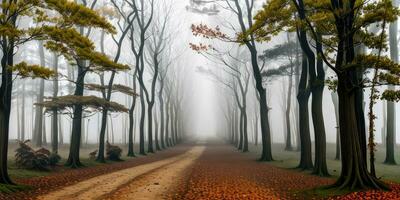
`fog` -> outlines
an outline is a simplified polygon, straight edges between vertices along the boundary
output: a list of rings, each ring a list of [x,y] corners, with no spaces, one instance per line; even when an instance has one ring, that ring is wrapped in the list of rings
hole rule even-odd
[[[170,52],[164,54],[165,62],[171,61],[170,81],[179,83],[179,94],[182,95],[181,113],[184,125],[184,134],[188,139],[197,138],[205,138],[226,137],[227,128],[226,113],[227,98],[231,94],[224,85],[203,73],[199,72],[199,68],[212,71],[223,77],[230,77],[224,71],[224,65],[215,61],[222,55],[211,59],[202,53],[197,52],[190,48],[190,43],[198,43],[211,44],[225,56],[239,49],[245,52],[240,58],[250,70],[250,58],[245,46],[218,40],[211,40],[194,36],[191,29],[191,24],[206,24],[210,27],[220,26],[221,31],[231,36],[235,36],[235,31],[239,31],[239,25],[234,15],[222,1],[214,4],[219,11],[217,14],[205,14],[201,7],[210,6],[196,3],[185,0],[166,0],[160,1],[156,0],[154,21],[165,19],[166,10],[171,9],[166,30],[170,36],[167,46]],[[10,131],[10,140],[18,139],[20,130],[25,132],[25,139],[31,139],[35,128],[35,112],[40,79],[15,79],[15,91],[21,91],[24,86],[24,92],[14,96],[11,118]],[[267,94],[272,137],[274,143],[285,143],[285,128],[283,106],[282,91],[288,83],[286,77],[277,77],[265,83]],[[128,135],[128,113],[111,113],[107,126],[108,140],[117,143],[126,143]],[[334,143],[336,139],[336,124],[334,108],[331,97],[331,92],[326,87],[324,91],[323,112],[328,143]],[[83,134],[86,138],[85,142],[95,144],[99,139],[101,112],[87,114],[83,126]],[[252,124],[255,119],[254,114],[258,111],[256,95],[252,73],[251,72],[249,90],[247,97],[247,106],[249,141],[253,142],[253,135],[255,131]],[[17,54],[18,60],[24,60],[32,64],[40,64],[38,42],[30,42],[19,48]],[[70,115],[60,115],[60,131],[65,144],[70,142],[72,121]],[[269,49],[278,44],[283,44],[288,40],[285,32],[272,38],[271,42],[259,43],[257,48],[259,52]],[[381,130],[383,124],[382,101],[378,101],[375,108],[377,117],[376,124],[376,142],[382,143]],[[130,43],[126,41],[123,46],[120,62],[134,68],[135,59],[129,47]],[[132,86],[132,70],[127,72],[119,72],[116,77],[115,84]],[[119,93],[114,93],[110,99],[129,108],[133,98]],[[138,105],[134,112],[134,119],[135,127],[134,134],[135,142],[138,142],[139,134],[140,102],[136,99]],[[46,138],[47,142],[51,141],[51,113],[44,113]],[[70,94],[69,81],[63,78],[59,80],[59,96]],[[105,35],[106,54],[112,57],[116,50],[111,36]],[[102,33],[98,30],[94,30],[88,35],[96,45],[97,50],[100,51],[99,41]],[[59,65],[60,73],[67,76],[70,65],[65,59],[60,58]],[[52,80],[46,80],[44,97],[52,96]],[[99,83],[99,75],[91,73],[86,76],[86,83]],[[151,83],[151,71],[146,63],[145,84],[149,87]],[[267,61],[266,69],[278,68],[282,61]],[[53,61],[51,52],[45,49],[46,64],[51,66]],[[103,6],[112,8],[111,4],[101,0],[96,5],[97,10]],[[294,132],[297,118],[292,110],[291,123]],[[94,95],[101,97],[100,92],[85,91],[85,95]],[[21,129],[21,123],[22,107],[24,107],[24,130]],[[259,10],[264,1],[255,1],[255,10]],[[21,20],[19,23],[32,26],[33,22]],[[294,109],[297,105],[296,97],[292,97],[292,106]],[[312,141],[314,139],[312,123],[310,119]],[[397,112],[396,125],[400,122],[399,112]],[[110,72],[105,73],[106,81],[110,76]],[[369,89],[365,89],[365,97],[369,95]],[[327,78],[334,75],[328,70]],[[297,143],[296,137],[292,137],[293,143]],[[370,102],[366,97],[365,106]],[[158,109],[158,99],[154,108]],[[24,105],[20,105],[24,97]],[[115,26],[116,20],[111,21]],[[397,111],[400,107],[396,103]],[[395,138],[400,142],[400,137]],[[290,37],[294,40],[294,34]],[[259,129],[256,134],[260,134]]]

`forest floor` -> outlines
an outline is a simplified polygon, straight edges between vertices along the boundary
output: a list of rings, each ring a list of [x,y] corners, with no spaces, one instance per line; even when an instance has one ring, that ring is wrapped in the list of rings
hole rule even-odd
[[[168,150],[122,162],[84,168],[76,170],[70,170],[45,176],[18,180],[19,183],[30,185],[35,189],[10,195],[0,195],[0,199],[119,199],[197,199],[313,199],[400,199],[400,184],[389,183],[393,190],[389,192],[370,191],[351,193],[339,196],[337,191],[321,189],[321,187],[331,184],[335,181],[335,177],[323,178],[311,175],[307,172],[303,172],[293,169],[285,169],[270,163],[256,161],[258,155],[253,153],[243,153],[236,151],[234,147],[220,143],[207,141],[202,143],[179,145]]]

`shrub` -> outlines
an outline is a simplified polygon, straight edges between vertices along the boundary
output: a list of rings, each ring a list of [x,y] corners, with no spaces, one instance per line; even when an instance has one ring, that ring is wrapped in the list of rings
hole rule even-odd
[[[95,150],[95,151],[89,153],[89,159],[92,160],[96,159],[96,158],[98,151],[99,150]]]
[[[51,153],[49,156],[49,165],[52,166],[56,166],[59,162],[61,160],[61,156],[56,153]]]
[[[50,151],[44,148],[42,148],[36,151],[27,144],[31,140],[28,140],[24,141],[18,141],[20,147],[16,149],[15,159],[16,163],[17,166],[22,168],[39,170],[44,171],[48,171]]]
[[[121,157],[120,159],[122,153],[122,149],[120,147],[112,145],[107,141],[106,149],[106,153],[107,157],[105,157],[109,160],[116,161],[122,161]]]

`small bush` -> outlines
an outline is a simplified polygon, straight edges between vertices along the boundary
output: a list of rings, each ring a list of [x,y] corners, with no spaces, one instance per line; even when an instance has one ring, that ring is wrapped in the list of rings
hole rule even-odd
[[[61,156],[56,153],[51,153],[49,156],[49,165],[52,166],[56,166],[59,162],[61,160]]]
[[[42,148],[36,151],[27,144],[31,140],[28,140],[24,141],[18,141],[20,147],[16,149],[15,159],[16,163],[17,166],[22,168],[39,170],[44,171],[48,171],[49,169],[48,167],[50,163],[49,162],[50,151],[44,148]]]
[[[89,154],[89,159],[92,160],[96,159],[96,158],[98,151],[99,150],[96,150],[90,153]]]
[[[109,160],[116,161],[122,161],[121,157],[120,159],[122,153],[122,149],[120,147],[112,145],[107,141],[106,149],[106,153],[107,157],[105,157]]]

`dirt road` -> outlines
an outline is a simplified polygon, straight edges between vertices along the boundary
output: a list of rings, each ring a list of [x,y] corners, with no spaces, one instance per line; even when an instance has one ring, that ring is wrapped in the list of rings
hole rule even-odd
[[[61,189],[39,197],[37,198],[42,200],[71,199],[77,200],[78,199],[134,199],[162,199],[165,194],[173,188],[178,178],[182,177],[184,170],[194,163],[195,160],[200,157],[205,148],[204,146],[196,146],[187,152],[181,155],[163,160],[111,173],[95,177],[78,183]]]
[[[220,143],[216,144],[198,144],[183,151],[171,157],[113,172],[80,181],[75,184],[59,188],[38,198],[43,200],[70,199],[107,199],[126,200],[130,199],[149,200],[161,200],[166,199],[181,200],[197,200],[264,199],[321,199],[321,197],[307,192],[314,188],[331,184],[336,180],[332,178],[323,178],[314,176],[309,173],[279,168],[268,163],[256,161],[256,154],[238,152],[234,147]],[[391,184],[393,190],[389,192],[375,191],[368,191],[353,193],[343,196],[332,197],[327,199],[400,199],[400,184]]]

